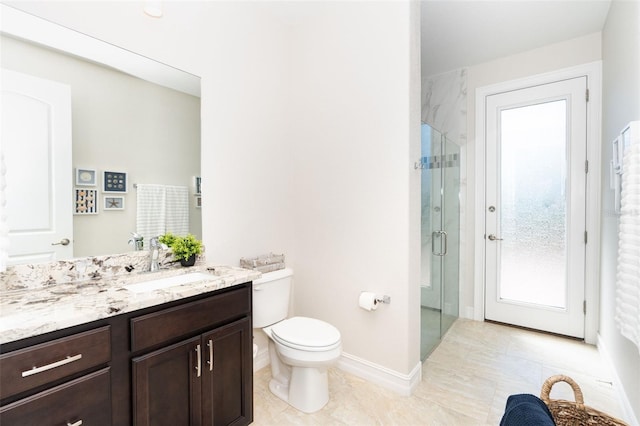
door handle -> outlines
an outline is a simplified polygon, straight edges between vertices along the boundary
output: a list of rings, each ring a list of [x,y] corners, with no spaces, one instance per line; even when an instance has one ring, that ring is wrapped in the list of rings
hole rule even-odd
[[[491,241],[499,241],[503,240],[502,238],[498,238],[493,234],[489,234],[487,238]]]
[[[433,231],[432,234],[432,254],[438,256],[442,255],[440,254],[435,252],[435,241],[437,236],[439,235],[439,231]]]
[[[443,231],[439,231],[443,237],[444,239],[444,250],[441,255],[441,256],[445,256],[447,254],[448,250],[448,235],[445,231],[441,230]]]
[[[70,240],[68,238],[64,238],[59,241],[60,242],[55,243],[51,243],[51,245],[61,245],[66,246],[70,244]]]
[[[447,234],[446,232],[442,230],[437,230],[439,231],[433,231],[432,234],[432,254],[436,256],[445,256],[447,253]],[[439,235],[443,237],[444,243],[444,249],[442,252],[436,253],[435,250],[435,240],[437,235]]]

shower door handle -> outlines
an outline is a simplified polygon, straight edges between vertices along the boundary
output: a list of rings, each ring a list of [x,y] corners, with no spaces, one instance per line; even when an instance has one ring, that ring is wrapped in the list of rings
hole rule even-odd
[[[447,245],[448,243],[447,238],[447,234],[446,232],[442,230],[437,230],[439,231],[433,231],[432,234],[432,254],[436,256],[445,256],[447,253]],[[444,242],[444,250],[440,252],[436,253],[435,248],[435,240],[438,235],[442,237]]]

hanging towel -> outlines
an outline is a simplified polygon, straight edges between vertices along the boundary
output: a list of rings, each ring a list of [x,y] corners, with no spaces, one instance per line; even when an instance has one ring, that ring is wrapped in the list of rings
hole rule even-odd
[[[6,205],[6,167],[4,158],[4,154],[0,148],[0,272],[5,272],[8,258],[9,240],[9,230]]]
[[[640,141],[635,141],[624,155],[621,200],[621,214],[619,224],[618,258],[616,280],[616,301],[615,320],[622,335],[630,340],[640,349]]]
[[[170,232],[176,235],[186,235],[189,231],[189,189],[185,186],[167,186],[165,189],[165,198],[166,202],[165,207],[165,226],[166,232]]]
[[[177,235],[186,235],[189,231],[189,191],[187,186],[172,186],[153,184],[137,184],[137,233],[143,236],[145,240],[170,232]]]
[[[148,241],[150,238],[165,234],[166,212],[166,193],[164,185],[146,184],[137,184],[137,205],[136,232],[144,237],[144,241]]]

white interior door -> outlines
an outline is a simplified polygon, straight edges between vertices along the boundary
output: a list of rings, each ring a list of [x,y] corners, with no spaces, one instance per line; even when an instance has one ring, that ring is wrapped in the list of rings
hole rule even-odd
[[[584,302],[586,169],[586,76],[492,95],[486,97],[486,139],[485,318],[506,323],[578,337],[584,337]]]
[[[63,84],[8,70],[1,70],[1,129],[0,148],[4,153],[7,170],[6,177],[7,212],[9,229],[9,255],[8,264],[29,263],[73,257],[72,186],[72,164],[71,101],[70,88]],[[25,163],[24,159],[29,159],[27,168],[16,166]]]

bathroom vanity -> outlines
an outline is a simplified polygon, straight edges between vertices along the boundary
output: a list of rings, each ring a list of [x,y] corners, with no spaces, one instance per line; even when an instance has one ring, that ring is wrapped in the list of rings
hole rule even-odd
[[[77,425],[200,425],[250,424],[253,418],[251,283],[260,273],[234,268],[218,268],[211,278],[158,290],[129,290],[123,281],[75,287],[78,293],[71,294],[71,284],[31,290],[2,290],[0,321],[9,324],[24,315],[27,326],[15,326],[13,338],[4,325],[0,333],[0,425],[46,424]],[[36,314],[29,305],[40,299],[33,292],[53,292],[58,295],[48,308],[49,315],[41,315],[40,324],[28,314]],[[75,310],[64,305],[88,304],[86,296],[105,300],[93,303],[94,308],[86,311],[79,305],[74,325],[49,331],[58,316],[64,324]],[[88,321],[92,310],[96,319]]]

